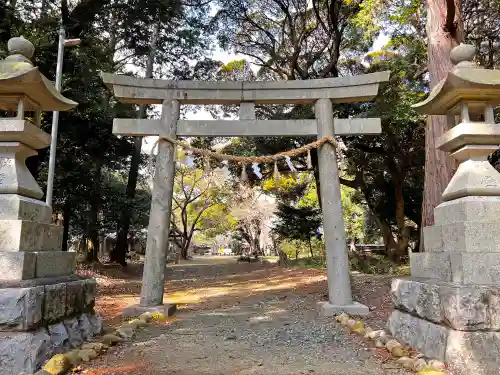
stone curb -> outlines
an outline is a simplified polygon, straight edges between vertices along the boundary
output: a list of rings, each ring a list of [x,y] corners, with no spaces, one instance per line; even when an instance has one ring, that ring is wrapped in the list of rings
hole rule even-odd
[[[412,350],[408,348],[390,336],[383,330],[374,331],[370,327],[366,327],[362,321],[353,319],[344,313],[335,317],[335,320],[343,326],[349,333],[359,335],[373,342],[375,348],[385,348],[401,367],[417,372],[417,375],[447,375],[443,370],[447,368],[444,363],[432,359],[426,360],[422,354],[418,353],[411,354]]]
[[[158,321],[164,321],[167,317],[160,313],[153,313],[145,312],[139,316],[124,323],[112,333],[108,333],[101,336],[99,341],[84,343],[78,348],[74,349],[62,354],[57,354],[51,357],[44,365],[42,369],[32,374],[23,372],[17,375],[63,375],[68,373],[74,368],[80,365],[96,358],[107,351],[111,347],[133,338],[139,329],[148,326],[151,322]]]

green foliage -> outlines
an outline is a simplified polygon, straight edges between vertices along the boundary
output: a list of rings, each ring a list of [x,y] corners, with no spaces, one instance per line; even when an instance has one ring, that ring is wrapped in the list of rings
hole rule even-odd
[[[59,21],[62,16],[67,38],[82,38],[80,47],[65,48],[62,83],[62,94],[80,104],[75,110],[60,114],[53,210],[63,214],[71,235],[86,236],[95,245],[99,234],[115,231],[120,223],[118,212],[125,206],[132,212],[132,230],[146,227],[149,193],[140,180],[135,200],[125,200],[126,177],[133,148],[132,139],[125,137],[118,137],[112,134],[112,118],[117,117],[137,117],[137,107],[116,103],[100,79],[100,71],[127,73],[128,64],[135,64],[135,70],[143,68],[150,49],[151,35],[158,29],[158,40],[154,58],[156,74],[173,78],[203,77],[213,71],[215,64],[203,58],[210,49],[211,35],[207,32],[208,6],[194,0],[189,5],[177,0],[82,0],[69,2],[64,0],[59,2],[47,1],[38,2],[14,1],[0,8],[0,57],[4,57],[8,38],[22,34],[36,46],[35,65],[52,81],[55,75]],[[26,162],[44,190],[47,173],[48,148]],[[43,117],[42,128],[50,133],[52,114],[47,112]],[[93,248],[88,260],[96,260],[96,252]],[[194,67],[191,60],[199,60]]]
[[[348,240],[353,238],[358,240],[364,238],[363,232],[364,210],[363,206],[359,203],[361,199],[359,192],[345,186],[341,186],[341,197],[344,215],[344,221],[346,237]]]
[[[151,192],[149,187],[145,181],[141,181],[138,185],[134,199],[129,201],[124,193],[127,182],[127,177],[125,173],[109,172],[104,177],[103,200],[101,221],[102,229],[105,233],[112,232],[116,229],[116,223],[119,222],[121,210],[125,207],[129,211],[131,220],[130,227],[130,232],[136,232],[140,231],[148,226],[149,218],[149,214],[151,203]]]
[[[407,263],[395,263],[382,254],[360,253],[349,253],[349,263],[351,271],[357,271],[366,274],[390,275],[399,276],[410,276],[410,271]]]
[[[397,238],[407,238],[408,231],[418,232],[423,183],[424,145],[424,118],[413,111],[410,105],[421,100],[427,89],[426,83],[421,80],[422,69],[427,62],[425,39],[420,37],[425,30],[422,26],[421,6],[412,0],[396,4],[383,0],[343,1],[326,10],[326,3],[313,0],[308,9],[302,2],[291,3],[280,0],[263,0],[255,2],[235,2],[231,0],[220,0],[221,10],[216,19],[224,24],[224,35],[219,35],[220,45],[232,47],[261,68],[256,79],[306,79],[342,75],[360,74],[383,70],[393,71],[389,84],[382,87],[375,103],[334,105],[334,117],[382,117],[383,134],[377,137],[344,137],[345,149],[342,153],[342,183],[356,190],[352,195],[345,190],[343,196],[348,236],[359,238],[363,237],[363,204],[369,205],[385,241],[392,244]],[[306,138],[267,137],[241,140],[229,145],[224,151],[258,155],[270,154],[300,146],[313,140]],[[276,195],[280,202],[317,207],[312,193],[305,181],[288,177],[277,183],[266,180],[264,188]],[[262,118],[315,118],[311,105],[259,107],[256,114]],[[398,22],[406,22],[391,29],[392,37],[388,47],[381,52],[367,53],[373,39],[384,26],[382,19],[393,27]],[[317,156],[313,152],[314,177],[318,188]],[[298,158],[294,161],[299,171],[305,169],[305,159]],[[264,175],[269,178],[273,171],[265,168]],[[286,172],[287,166],[280,163],[279,169]],[[325,44],[333,44],[320,51]],[[400,241],[400,246],[405,247],[405,241]],[[322,37],[329,34],[329,40]]]
[[[365,207],[363,218],[363,236],[364,242],[368,244],[379,243],[381,239],[380,228],[378,228],[375,218],[375,216],[368,207]]]

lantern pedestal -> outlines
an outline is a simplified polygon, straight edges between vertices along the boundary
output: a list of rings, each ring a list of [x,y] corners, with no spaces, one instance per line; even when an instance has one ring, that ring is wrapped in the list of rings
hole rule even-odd
[[[12,38],[8,44],[10,56],[0,63],[0,110],[18,113],[16,117],[0,118],[0,368],[4,374],[15,374],[25,372],[34,373],[53,354],[81,344],[101,331],[101,320],[94,310],[96,283],[94,279],[75,276],[76,252],[62,252],[63,226],[52,225],[52,208],[42,201],[43,193],[25,163],[26,158],[37,154],[37,150],[49,146],[51,139],[50,135],[41,130],[39,125],[41,111],[63,111],[72,108],[78,104],[61,96],[43,75],[30,62],[34,49],[33,45],[23,38]],[[32,114],[32,121],[24,118],[26,113]]]
[[[388,324],[390,333],[429,357],[445,361],[457,375],[487,375],[498,373],[500,358],[498,351],[500,341],[500,173],[489,164],[488,155],[497,150],[500,143],[500,125],[495,124],[493,109],[500,101],[500,71],[481,69],[471,62],[474,55],[474,47],[461,45],[452,51],[451,58],[456,65],[431,93],[428,99],[413,106],[421,113],[432,115],[448,115],[450,129],[437,140],[437,148],[450,153],[461,164],[442,195],[443,202],[434,209],[435,225],[423,228],[424,253],[410,253],[411,277],[393,279],[391,293],[395,309],[391,314]],[[460,116],[460,124],[455,124],[456,116]]]

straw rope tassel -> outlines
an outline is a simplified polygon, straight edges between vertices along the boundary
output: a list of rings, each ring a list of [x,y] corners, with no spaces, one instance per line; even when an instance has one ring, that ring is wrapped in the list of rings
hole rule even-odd
[[[307,152],[307,169],[309,170],[313,169],[311,153],[309,149]]]
[[[248,181],[248,176],[246,170],[247,165],[245,164],[243,164],[241,176],[240,181],[244,182]]]
[[[278,166],[278,162],[276,159],[274,163],[274,168],[273,177],[276,182],[279,182],[281,177],[279,171]]]

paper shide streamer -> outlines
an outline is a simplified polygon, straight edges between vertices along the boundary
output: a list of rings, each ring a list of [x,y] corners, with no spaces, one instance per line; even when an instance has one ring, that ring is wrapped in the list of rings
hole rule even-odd
[[[253,163],[252,165],[253,173],[260,179],[262,179],[263,176],[260,170],[259,164],[257,163]]]
[[[285,161],[289,168],[292,173],[298,172],[297,171],[292,162],[290,157],[289,156],[285,156]]]
[[[200,155],[203,159],[203,173],[208,176],[212,171],[210,163],[210,159],[214,159],[222,163],[222,168],[214,168],[228,178],[232,177],[229,168],[229,162],[239,164],[242,168],[240,180],[242,182],[248,181],[247,166],[251,166],[253,172],[257,178],[262,179],[263,177],[260,164],[274,163],[273,179],[279,181],[281,178],[278,166],[278,162],[283,158],[291,173],[293,178],[297,178],[297,170],[293,164],[291,158],[307,153],[306,163],[308,171],[313,168],[311,154],[311,149],[316,149],[327,143],[337,147],[337,144],[332,136],[326,136],[311,143],[293,150],[283,152],[273,155],[251,157],[228,155],[219,153],[194,147],[187,143],[178,140],[174,137],[164,136],[161,137],[173,145],[181,147],[185,151],[178,162],[192,168],[196,167],[193,154]],[[155,154],[154,152],[158,145],[159,138],[153,146],[150,153],[149,164],[149,174],[154,182],[154,162]]]

